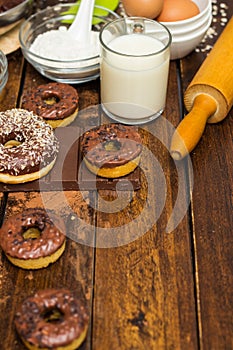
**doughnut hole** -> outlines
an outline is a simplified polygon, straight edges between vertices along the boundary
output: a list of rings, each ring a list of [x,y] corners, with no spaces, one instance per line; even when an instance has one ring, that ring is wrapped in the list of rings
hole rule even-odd
[[[56,92],[47,92],[45,91],[42,95],[42,99],[44,103],[46,103],[48,105],[53,105],[60,102],[61,98]]]
[[[23,232],[22,237],[23,235],[24,240],[35,239],[39,239],[41,235],[41,232],[39,228],[37,227],[31,227],[29,228]]]
[[[19,146],[25,141],[23,135],[14,133],[9,133],[11,134],[7,135],[0,140],[0,143],[6,148],[14,148]]]
[[[64,318],[64,314],[59,308],[55,307],[50,309],[49,309],[45,311],[42,315],[43,320],[48,323],[58,323],[63,322]]]
[[[12,148],[20,146],[22,143],[22,142],[15,140],[10,140],[8,141],[4,144],[5,149],[6,148]]]
[[[117,151],[121,149],[121,143],[117,140],[110,140],[103,143],[104,150],[105,149],[107,151]]]

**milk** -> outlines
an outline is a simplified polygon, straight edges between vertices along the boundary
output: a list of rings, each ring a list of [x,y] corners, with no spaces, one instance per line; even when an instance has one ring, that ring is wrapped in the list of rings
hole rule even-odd
[[[145,122],[156,117],[161,114],[165,106],[169,65],[169,50],[165,50],[165,45],[159,40],[154,37],[142,34],[136,34],[127,34],[116,37],[108,43],[108,50],[104,51],[101,60],[100,68],[101,72],[101,100],[104,110],[114,119],[130,124],[136,124]]]

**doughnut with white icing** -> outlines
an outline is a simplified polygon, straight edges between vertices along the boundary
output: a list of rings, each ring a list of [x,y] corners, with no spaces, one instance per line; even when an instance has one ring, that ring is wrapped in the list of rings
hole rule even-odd
[[[38,179],[47,174],[52,168],[56,160],[59,148],[59,143],[51,126],[44,122],[42,118],[26,110],[15,108],[4,112],[0,112],[0,182],[12,184],[24,183]]]

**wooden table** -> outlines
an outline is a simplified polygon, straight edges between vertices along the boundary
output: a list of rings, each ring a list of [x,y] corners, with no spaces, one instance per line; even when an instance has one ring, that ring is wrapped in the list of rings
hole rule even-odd
[[[207,126],[203,137],[191,156],[189,164],[186,159],[176,165],[169,154],[168,147],[170,135],[166,120],[176,127],[184,113],[182,93],[185,89],[221,32],[232,13],[233,5],[231,0],[213,2],[214,20],[206,40],[194,52],[183,59],[171,62],[166,109],[162,117],[141,128],[144,149],[152,151],[145,154],[140,180],[140,189],[133,191],[94,190],[44,191],[1,191],[1,221],[24,208],[40,206],[51,207],[65,220],[68,234],[66,250],[59,261],[42,270],[23,270],[12,265],[1,251],[0,256],[0,308],[0,349],[5,350],[20,350],[25,348],[15,331],[13,320],[17,306],[27,296],[40,289],[54,287],[65,287],[77,290],[82,298],[86,298],[90,315],[88,336],[81,349],[105,350],[180,349],[228,350],[233,349],[233,301],[232,254],[233,232],[232,205],[233,201],[232,122],[232,110],[227,118],[220,123]],[[21,94],[29,88],[49,81],[37,72],[22,58],[21,50],[8,54],[9,72],[8,82],[0,96],[0,110],[4,110],[20,106]],[[100,104],[99,93],[100,81],[98,80],[76,86],[80,97],[80,110]],[[174,229],[168,233],[166,229],[176,202],[179,210],[184,212],[181,218],[170,221]],[[123,199],[126,207],[120,207]],[[159,189],[161,182],[165,190]],[[154,164],[150,162],[151,154]],[[192,190],[192,174],[194,181]]]

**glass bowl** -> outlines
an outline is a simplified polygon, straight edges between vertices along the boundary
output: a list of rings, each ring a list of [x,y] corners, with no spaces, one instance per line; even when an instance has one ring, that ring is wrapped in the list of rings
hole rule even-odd
[[[28,14],[31,7],[33,1],[31,0],[25,0],[18,5],[6,11],[0,13],[0,27],[6,26],[19,20],[24,17]]]
[[[8,62],[6,57],[4,53],[0,50],[0,93],[5,86],[7,82],[8,78]]]
[[[27,61],[42,75],[54,81],[75,84],[86,82],[95,79],[99,77],[99,53],[92,57],[72,59],[53,59],[42,56],[31,51],[31,46],[37,36],[51,30],[56,30],[62,26],[68,28],[70,24],[70,21],[74,19],[75,15],[66,12],[72,7],[77,5],[74,3],[67,3],[49,7],[30,16],[21,26],[19,34],[19,38],[22,52]],[[119,17],[116,13],[105,8],[104,7],[95,5],[95,9],[93,17],[93,26],[92,30],[99,32],[103,25],[114,19],[119,18]],[[107,16],[97,15],[97,13],[103,13]]]

